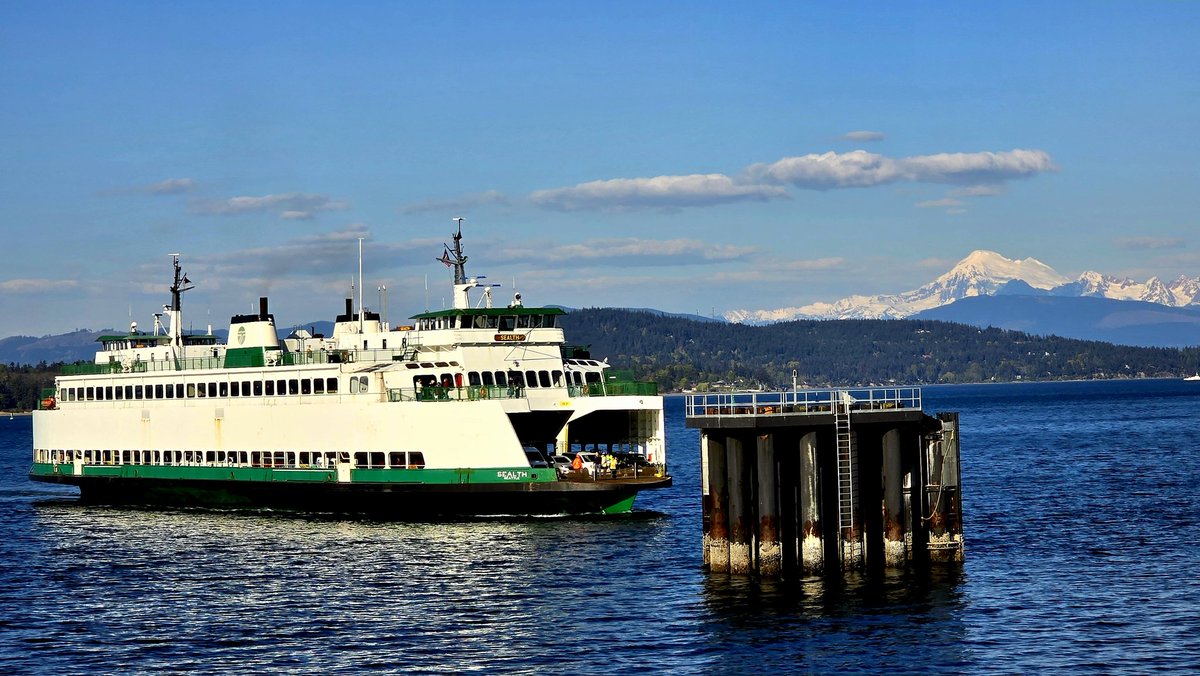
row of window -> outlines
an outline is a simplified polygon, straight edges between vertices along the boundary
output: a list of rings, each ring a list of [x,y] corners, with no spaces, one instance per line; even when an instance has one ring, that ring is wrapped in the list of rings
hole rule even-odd
[[[468,372],[466,385],[473,387],[483,386],[488,387],[495,387],[536,388],[563,387],[564,375],[569,384],[583,385],[586,377],[586,383],[600,382],[601,377],[599,372],[570,372],[565,374],[561,371],[536,370],[513,371],[498,371]],[[451,388],[464,387],[462,373],[443,373],[439,374],[422,374],[413,376],[413,384],[415,389],[434,387]]]
[[[334,468],[339,462],[352,463],[353,468],[399,469],[420,469],[426,467],[423,452],[413,451],[364,452],[264,451],[193,451],[171,450],[38,450],[38,462],[72,464],[77,458],[87,465],[144,465],[301,468]]]
[[[336,394],[338,390],[338,378],[284,379],[276,380],[162,384],[146,385],[86,386],[61,388],[60,399],[66,401],[83,401],[171,399],[218,397],[273,396],[322,394]],[[351,378],[350,387],[352,393],[367,392],[368,379],[363,378]]]
[[[418,319],[415,327],[423,330],[468,328],[490,329],[502,331],[513,331],[525,329],[552,328],[557,327],[557,315],[513,315],[491,316],[486,315],[474,316],[455,316]]]

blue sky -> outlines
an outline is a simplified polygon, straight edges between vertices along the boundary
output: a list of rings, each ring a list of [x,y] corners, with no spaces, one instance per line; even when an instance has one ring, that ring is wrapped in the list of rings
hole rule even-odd
[[[469,271],[518,288],[534,304],[647,307],[704,314],[794,306],[859,293],[897,293],[925,283],[977,248],[1038,259],[1071,276],[1089,269],[1134,278],[1200,276],[1200,3],[829,4],[731,3],[88,3],[10,2],[0,5],[0,238],[0,336],[123,326],[132,318],[144,325],[167,298],[171,252],[179,252],[196,289],[184,297],[189,326],[222,325],[268,294],[280,325],[333,318],[357,268],[357,237],[365,237],[367,305],[379,307],[378,286],[387,285],[392,321],[448,301],[448,272],[436,261],[458,215],[464,217]]]

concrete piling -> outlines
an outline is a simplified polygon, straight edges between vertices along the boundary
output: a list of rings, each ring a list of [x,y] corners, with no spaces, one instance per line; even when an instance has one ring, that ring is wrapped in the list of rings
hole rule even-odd
[[[788,579],[847,570],[868,570],[963,561],[963,553],[957,413],[924,414],[918,388],[826,390],[688,396],[687,425],[701,430],[704,563],[710,572]]]

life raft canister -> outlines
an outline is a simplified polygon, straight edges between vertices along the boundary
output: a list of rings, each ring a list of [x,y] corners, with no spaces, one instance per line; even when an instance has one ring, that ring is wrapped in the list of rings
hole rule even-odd
[[[46,410],[54,409],[56,402],[54,397],[46,397],[41,400],[41,409]]]

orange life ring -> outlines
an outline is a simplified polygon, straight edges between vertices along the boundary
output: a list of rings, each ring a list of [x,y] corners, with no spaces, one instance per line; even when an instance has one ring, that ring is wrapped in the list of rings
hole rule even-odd
[[[478,391],[478,399],[487,399],[489,395],[488,394],[488,390],[486,386],[479,386]]]

